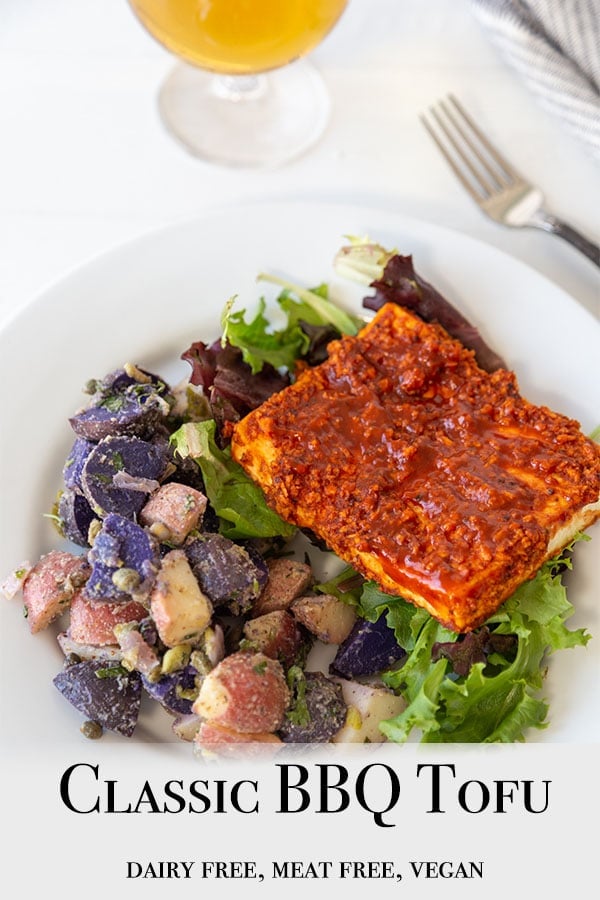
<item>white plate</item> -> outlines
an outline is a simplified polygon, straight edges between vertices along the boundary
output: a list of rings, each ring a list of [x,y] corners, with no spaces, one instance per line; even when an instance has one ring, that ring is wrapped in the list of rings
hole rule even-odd
[[[600,381],[600,328],[597,322],[569,296],[528,267],[484,244],[439,227],[377,210],[347,206],[272,203],[227,209],[143,237],[86,264],[32,302],[0,333],[0,383],[5,394],[1,444],[2,518],[0,575],[8,572],[24,559],[34,560],[58,543],[49,520],[43,517],[61,483],[60,470],[73,438],[66,420],[82,402],[81,386],[88,380],[132,360],[176,381],[190,370],[178,357],[193,340],[216,338],[223,302],[237,293],[240,305],[252,306],[261,291],[254,279],[261,270],[281,274],[307,286],[329,280],[336,298],[357,308],[365,291],[333,277],[332,259],[346,234],[367,234],[385,245],[414,255],[416,269],[453,301],[515,369],[525,397],[577,418],[588,432],[600,421],[595,392]],[[52,630],[31,637],[17,600],[0,604],[2,642],[0,682],[3,727],[9,726],[13,750],[31,739],[32,732],[81,747],[80,717],[50,684],[63,661]],[[598,677],[600,614],[595,598],[600,570],[598,549],[590,543],[579,545],[569,594],[577,609],[571,625],[586,626],[595,636],[586,649],[565,650],[552,657],[544,694],[551,702],[549,729],[528,735],[531,741],[557,742],[596,741],[600,736]],[[159,709],[144,718],[132,741],[161,740],[169,735],[169,718]],[[103,741],[124,740],[108,734]]]

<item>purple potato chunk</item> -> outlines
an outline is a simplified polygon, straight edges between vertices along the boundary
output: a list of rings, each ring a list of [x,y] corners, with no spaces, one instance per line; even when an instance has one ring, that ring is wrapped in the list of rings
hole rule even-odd
[[[162,423],[169,412],[169,405],[152,384],[139,384],[135,382],[124,390],[99,396],[93,404],[69,419],[72,429],[80,437],[94,442],[109,436],[122,435],[135,435],[148,436]]]
[[[95,446],[93,442],[80,438],[76,438],[67,458],[63,470],[63,478],[65,486],[71,490],[81,494],[83,490],[81,483],[81,479],[84,466],[88,456]]]
[[[87,500],[83,495],[76,493],[72,490],[65,489],[61,494],[58,506],[58,512],[61,530],[65,538],[83,547],[89,547],[88,535],[90,523],[97,517]]]
[[[170,713],[174,715],[186,715],[191,714],[194,700],[181,695],[185,692],[197,692],[196,678],[198,673],[194,666],[189,665],[178,671],[163,675],[158,681],[153,682],[142,676],[143,686],[151,698],[157,701]]]
[[[278,733],[284,743],[327,743],[342,728],[346,720],[347,706],[343,698],[341,686],[326,675],[320,672],[306,672],[296,684],[294,702]]]
[[[256,576],[259,586],[261,592],[266,585],[269,577],[269,570],[266,561],[257,547],[250,539],[242,544],[256,568]]]
[[[101,517],[113,513],[132,518],[139,513],[145,503],[150,492],[158,487],[158,482],[165,470],[167,463],[163,447],[132,436],[106,437],[97,444],[88,457],[83,469],[82,484],[85,496],[95,513]]]
[[[123,368],[121,368],[109,373],[102,379],[95,383],[96,393],[105,396],[124,391],[126,389],[140,383],[135,377]],[[169,394],[169,387],[163,379],[156,375],[146,370],[136,366],[135,368],[144,376],[150,379],[150,383],[156,392],[162,396]]]
[[[154,583],[159,566],[159,556],[157,543],[147,531],[132,521],[116,514],[110,514],[105,519],[88,555],[88,559],[92,567],[92,572],[84,587],[84,594],[88,599],[98,602],[128,602],[132,599],[142,603],[147,600]]]
[[[132,735],[138,720],[141,699],[142,687],[140,676],[135,672],[128,672],[119,665],[107,660],[87,660],[68,667],[55,676],[53,683],[62,695],[81,713],[88,719],[99,723],[104,728],[127,737]]]
[[[184,548],[189,562],[202,590],[210,599],[215,607],[225,606],[236,616],[247,612],[261,592],[261,584],[265,583],[263,566],[256,563],[248,551],[222,535],[214,533],[205,533],[186,542]]]
[[[370,675],[383,671],[406,655],[405,650],[397,643],[394,632],[387,624],[384,614],[375,622],[370,622],[364,619],[358,619],[346,640],[341,643],[329,671],[347,678]]]

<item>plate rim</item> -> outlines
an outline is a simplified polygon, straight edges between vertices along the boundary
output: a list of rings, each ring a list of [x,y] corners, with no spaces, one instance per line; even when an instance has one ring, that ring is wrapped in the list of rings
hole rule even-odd
[[[237,210],[252,211],[263,211],[270,208],[289,207],[305,209],[314,208],[333,210],[346,210],[368,215],[383,216],[397,219],[401,223],[413,223],[420,229],[433,230],[441,235],[446,234],[458,237],[461,241],[511,261],[511,265],[533,274],[537,279],[574,304],[579,314],[588,319],[589,326],[600,330],[600,321],[574,296],[533,265],[514,256],[506,250],[459,229],[401,212],[375,205],[337,200],[318,201],[284,197],[272,198],[262,200],[248,199],[210,207],[200,213],[149,227],[117,243],[104,247],[69,267],[37,290],[4,317],[0,325],[0,343],[21,318],[33,313],[39,304],[44,303],[67,284],[97,266],[103,267],[107,261],[123,256],[141,246],[153,243],[174,232],[192,230],[216,217],[226,216]]]

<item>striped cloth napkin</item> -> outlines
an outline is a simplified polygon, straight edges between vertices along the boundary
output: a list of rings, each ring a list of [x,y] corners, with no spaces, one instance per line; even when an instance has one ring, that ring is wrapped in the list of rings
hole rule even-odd
[[[477,16],[486,27],[503,54],[546,108],[559,117],[587,146],[593,155],[600,161],[600,0],[471,0]]]

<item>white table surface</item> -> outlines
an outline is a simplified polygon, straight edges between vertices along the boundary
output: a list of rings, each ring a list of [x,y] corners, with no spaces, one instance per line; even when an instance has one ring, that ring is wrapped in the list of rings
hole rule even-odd
[[[164,132],[155,106],[158,87],[174,61],[138,24],[124,0],[0,0],[0,324],[51,283],[87,259],[141,233],[240,200],[306,196],[321,200],[343,200],[391,209],[456,228],[504,250],[545,274],[594,314],[600,317],[600,282],[598,270],[569,246],[542,232],[505,229],[485,219],[457,183],[418,120],[419,112],[450,90],[463,99],[519,167],[544,189],[549,207],[597,240],[600,236],[598,166],[561,124],[540,108],[513,72],[506,66],[473,15],[467,0],[353,0],[339,24],[312,56],[328,84],[334,105],[331,123],[321,142],[303,157],[279,169],[267,171],[234,170],[207,165],[188,155]]]

